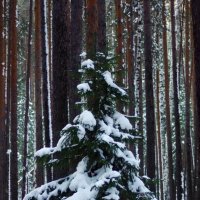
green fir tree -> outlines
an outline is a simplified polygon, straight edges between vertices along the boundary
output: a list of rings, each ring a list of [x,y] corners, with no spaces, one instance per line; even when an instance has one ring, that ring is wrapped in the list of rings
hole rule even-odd
[[[59,199],[66,200],[115,200],[154,199],[154,195],[148,190],[138,176],[139,165],[139,161],[127,147],[128,142],[133,142],[139,137],[133,129],[131,124],[128,119],[123,114],[116,111],[115,104],[116,98],[126,102],[127,98],[127,92],[115,84],[110,73],[113,67],[113,63],[114,59],[108,58],[99,53],[95,61],[88,59],[82,62],[80,73],[82,73],[82,83],[77,86],[78,90],[82,97],[80,104],[82,105],[82,113],[74,119],[74,124],[68,124],[61,132],[62,136],[59,141],[56,147],[52,148],[44,148],[36,152],[37,159],[49,165],[60,167],[65,169],[70,159],[74,159],[78,160],[78,165],[73,173],[63,178],[46,184],[28,194],[24,200],[36,200],[34,199],[51,200]]]

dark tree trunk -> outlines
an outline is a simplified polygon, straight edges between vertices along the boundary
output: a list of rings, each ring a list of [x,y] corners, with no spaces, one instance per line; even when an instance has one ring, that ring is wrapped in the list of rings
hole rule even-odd
[[[177,66],[176,47],[176,42],[175,23],[175,19],[174,4],[174,0],[171,0],[171,26],[172,46],[172,62],[173,78],[173,82],[174,102],[174,109],[175,125],[176,145],[176,165],[175,174],[177,195],[177,199],[180,200],[181,200],[182,196],[181,176],[182,168],[182,162],[181,143],[181,139],[180,124],[179,105],[178,93],[177,74]]]
[[[121,88],[123,85],[123,72],[124,74],[123,67],[123,55],[122,51],[123,45],[123,34],[122,17],[122,9],[121,0],[115,0],[115,4],[116,22],[117,20],[116,27],[116,35],[117,43],[115,52],[116,52],[117,59],[116,76],[116,82]],[[117,109],[118,110],[121,112],[123,111],[123,107],[119,99],[116,103]]]
[[[17,38],[16,17],[16,8],[17,2],[17,0],[10,1],[9,6],[9,40],[8,44],[9,58],[9,62],[10,66],[9,67],[11,71],[11,77],[10,75],[11,80],[10,87],[10,96],[11,104],[10,102],[11,107],[10,114],[11,112],[11,117],[10,121],[11,125],[11,133],[10,137],[11,143],[11,157],[10,170],[11,168],[10,177],[11,198],[13,200],[18,200],[18,158],[17,154],[18,150],[17,141],[17,111]]]
[[[78,70],[80,66],[81,61],[80,56],[82,48],[82,20],[83,4],[83,0],[77,0],[71,2],[71,58],[70,69],[69,74],[70,72],[69,81],[69,102],[70,108],[69,106],[70,116],[70,122],[72,122],[74,118],[78,115],[80,109],[74,104],[79,101],[80,101],[80,99],[77,93],[77,86],[80,82],[80,76],[78,72]]]
[[[53,88],[52,93],[53,100],[52,111],[52,120],[53,142],[53,146],[57,146],[56,145],[60,137],[60,132],[64,126],[68,123],[68,94],[67,85],[68,75],[67,77],[69,50],[69,43],[70,41],[68,33],[67,22],[67,7],[68,1],[64,0],[54,0],[53,3],[53,60],[53,77],[52,84]],[[67,173],[66,168],[54,170],[54,179],[58,178]]]
[[[189,72],[190,74],[190,69],[189,60],[190,62],[189,48],[190,44],[189,43],[189,20],[190,22],[189,2],[190,1],[186,0],[186,13],[185,32],[185,39],[186,43],[185,56],[185,110],[186,108],[185,115],[185,139],[186,159],[186,176],[187,194],[187,198],[188,200],[193,199],[193,195],[192,190],[193,189],[192,184],[192,156],[191,149],[192,151],[191,144],[190,125],[190,77]]]
[[[3,16],[4,12],[3,1],[4,0],[0,1],[0,48],[1,46],[0,53],[0,139],[1,137],[0,144],[0,159],[1,157],[0,164],[0,184],[1,186],[0,199],[5,200],[9,199],[8,198],[8,156],[7,152],[8,148],[8,135],[6,131],[6,112],[5,93],[5,80],[6,82],[5,75],[5,48],[4,25],[4,20]]]
[[[97,49],[97,29],[98,25],[97,18],[97,0],[89,0],[87,1],[86,10],[86,21],[87,25],[86,34],[86,45],[87,57],[91,59],[93,59],[95,57]]]
[[[35,0],[35,110],[35,118],[36,126],[35,130],[36,144],[36,150],[38,150],[42,148],[43,146],[43,136],[42,129],[43,131],[42,124],[42,107],[41,102],[42,104],[41,97],[41,73],[42,75],[41,68],[41,36],[40,32],[41,28],[41,17],[40,0]],[[44,182],[44,171],[43,166],[37,163],[36,166],[36,187],[37,187],[41,186]]]
[[[195,181],[195,185],[194,187],[196,188],[195,193],[195,199],[200,199],[200,131],[199,133],[200,127],[200,121],[199,123],[200,115],[200,70],[200,25],[200,5],[198,0],[193,0],[191,1],[192,9],[193,29],[194,49],[194,59],[196,82],[195,86],[196,90],[196,102],[197,116],[196,114],[197,120],[196,118],[197,129],[195,137],[196,143],[196,150],[197,148],[196,155],[196,159],[195,157],[196,163],[196,167],[195,171],[196,175]]]
[[[22,199],[23,199],[26,193],[27,175],[28,171],[27,158],[28,149],[27,148],[28,130],[29,116],[29,112],[30,90],[29,92],[30,86],[30,78],[31,60],[31,50],[32,44],[31,46],[32,32],[32,12],[33,2],[34,1],[30,0],[29,17],[29,21],[28,40],[28,48],[27,59],[26,78],[26,86],[25,90],[26,94],[25,105],[24,131],[24,135],[23,154],[23,161],[22,184]]]
[[[153,88],[152,69],[152,34],[151,27],[150,4],[149,0],[143,0],[144,10],[144,46],[145,66],[145,80],[146,100],[146,124],[147,144],[147,175],[152,179],[156,178],[155,177],[155,121],[154,100]],[[151,191],[155,192],[155,185],[150,183],[150,187]]]
[[[97,52],[100,52],[106,54],[106,9],[105,0],[97,0],[97,6],[98,20],[98,24],[97,41]]]

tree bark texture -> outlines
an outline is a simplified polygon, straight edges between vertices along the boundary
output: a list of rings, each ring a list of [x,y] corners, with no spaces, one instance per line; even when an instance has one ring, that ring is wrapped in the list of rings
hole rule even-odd
[[[151,27],[150,4],[149,0],[143,0],[144,12],[144,46],[145,66],[145,81],[146,101],[146,124],[147,144],[147,165],[146,163],[147,169],[147,175],[152,179],[156,178],[155,177],[155,119],[154,98],[153,90],[152,65],[152,38]],[[150,184],[150,188],[152,192],[155,192],[155,186],[154,184]]]
[[[41,67],[41,36],[40,32],[41,28],[41,17],[40,0],[35,0],[35,110],[35,118],[36,126],[35,130],[36,144],[36,151],[42,148],[43,146],[43,134],[42,129],[43,131],[42,122],[42,108],[41,83],[41,78],[42,74]],[[40,164],[36,163],[36,187],[37,187],[41,186],[44,182],[44,170],[42,166]]]

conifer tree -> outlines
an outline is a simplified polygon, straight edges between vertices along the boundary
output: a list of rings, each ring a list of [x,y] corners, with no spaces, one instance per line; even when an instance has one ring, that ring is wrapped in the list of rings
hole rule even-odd
[[[125,101],[127,98],[127,93],[115,84],[112,78],[112,74],[108,71],[112,70],[113,58],[107,58],[102,54],[96,57],[96,62],[89,59],[82,62],[80,71],[83,79],[82,83],[77,86],[78,90],[81,95],[82,113],[74,118],[74,124],[69,124],[61,130],[62,136],[58,142],[56,147],[52,148],[44,148],[35,153],[39,161],[44,161],[46,164],[61,167],[72,157],[76,157],[79,161],[75,172],[68,176],[49,183],[35,190],[26,196],[24,200],[47,199],[89,200],[93,199],[98,200],[106,199],[115,200],[124,199],[128,200],[141,199],[153,199],[154,197],[137,175],[139,168],[139,160],[135,158],[131,151],[127,149],[126,142],[135,141],[138,137],[134,131],[132,125],[126,117],[115,109],[115,100],[119,98]]]

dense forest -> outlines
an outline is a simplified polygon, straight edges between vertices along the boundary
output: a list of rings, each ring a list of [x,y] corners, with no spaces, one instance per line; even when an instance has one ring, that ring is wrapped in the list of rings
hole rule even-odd
[[[0,200],[104,200],[133,200],[138,199],[145,200],[200,200],[200,2],[196,0],[11,0],[0,0]]]

